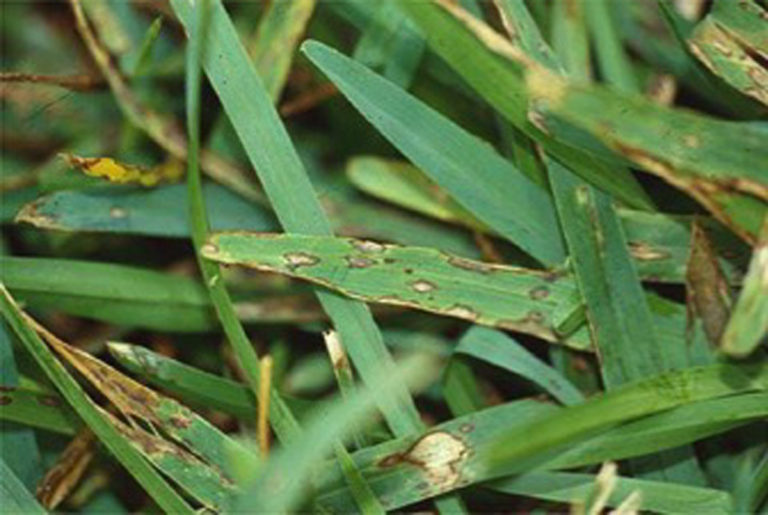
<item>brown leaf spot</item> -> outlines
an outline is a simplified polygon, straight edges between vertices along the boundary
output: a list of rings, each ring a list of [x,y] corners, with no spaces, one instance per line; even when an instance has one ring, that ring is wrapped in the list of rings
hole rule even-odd
[[[382,252],[386,249],[386,245],[370,240],[353,240],[352,244],[354,248],[361,252],[372,253]]]
[[[9,396],[4,395],[0,395],[0,406],[11,404],[12,400],[13,399]]]
[[[300,267],[308,267],[313,266],[320,262],[320,258],[316,256],[303,252],[293,252],[284,254],[283,257],[288,268],[292,271]]]
[[[125,218],[129,215],[128,214],[126,210],[120,207],[115,206],[110,209],[109,214],[111,218],[116,219],[121,219]]]
[[[16,390],[17,388],[13,386],[6,386],[0,385],[0,392],[12,392]]]
[[[386,468],[400,464],[410,464],[422,470],[428,483],[440,491],[449,490],[462,479],[462,466],[469,456],[470,451],[466,443],[460,438],[446,431],[435,431],[422,436],[405,453],[397,453],[387,456],[378,463],[379,467]]]
[[[455,267],[472,272],[475,272],[483,274],[488,274],[494,271],[493,267],[481,262],[475,261],[454,256],[449,256],[447,260],[448,264]]]
[[[411,282],[411,286],[416,292],[421,293],[427,293],[437,289],[437,286],[433,283],[426,280],[421,279]]]
[[[171,424],[178,429],[186,429],[190,426],[191,422],[190,420],[184,417],[179,415],[174,415],[169,420]]]
[[[359,268],[357,269],[367,268],[377,263],[373,260],[368,258],[363,257],[351,256],[346,256],[345,258],[349,267],[352,268]]]
[[[669,257],[668,253],[654,248],[645,242],[633,241],[628,243],[630,254],[636,259],[642,261],[651,261],[665,259]]]
[[[51,396],[39,396],[38,401],[43,405],[51,407],[58,407],[60,404],[59,400],[55,397]]]
[[[534,288],[529,291],[529,295],[531,299],[536,300],[542,300],[548,297],[550,293],[549,287],[544,286],[539,286]]]
[[[473,321],[477,320],[479,317],[479,313],[469,306],[461,304],[455,304],[446,310],[445,313],[448,315]]]

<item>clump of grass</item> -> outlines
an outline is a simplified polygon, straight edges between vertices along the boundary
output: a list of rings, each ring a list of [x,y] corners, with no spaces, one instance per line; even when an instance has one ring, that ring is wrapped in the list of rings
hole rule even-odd
[[[768,508],[768,358],[768,149],[768,82],[765,1],[678,2],[389,0],[381,3],[304,0],[223,4],[222,0],[171,0],[166,4],[70,0],[68,4],[4,4],[2,206],[0,364],[2,368],[0,489],[10,511],[221,512],[552,511],[638,513],[759,513]]]

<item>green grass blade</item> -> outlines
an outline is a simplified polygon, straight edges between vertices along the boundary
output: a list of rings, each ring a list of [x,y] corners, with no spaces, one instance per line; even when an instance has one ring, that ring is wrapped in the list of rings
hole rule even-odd
[[[0,318],[0,387],[0,420],[16,422],[24,425],[26,420],[37,418],[36,409],[41,408],[40,418],[50,421],[45,415],[49,415],[46,405],[41,405],[42,398],[38,398],[38,402],[32,403],[29,399],[19,400],[17,393],[23,390],[20,386],[20,378],[11,336],[5,323]],[[0,428],[0,436],[2,440],[3,458],[10,469],[22,482],[28,488],[33,488],[43,475],[41,456],[34,433],[31,429],[19,426],[15,424],[3,422]]]
[[[364,515],[384,515],[386,512],[366,481],[358,469],[356,464],[342,444],[337,442],[335,445],[335,453],[340,466],[347,482],[350,491],[355,500],[360,513]]]
[[[3,458],[0,458],[0,496],[3,500],[3,512],[10,514],[14,513],[25,514],[45,514],[46,512],[7,464]]]
[[[264,87],[271,98],[278,99],[287,79],[293,59],[296,47],[304,32],[311,18],[315,8],[316,0],[300,0],[289,2],[275,2],[268,5],[259,23],[255,37],[249,45],[250,53],[253,57],[254,65],[263,81]]]
[[[743,287],[726,326],[721,342],[721,350],[729,355],[737,357],[745,357],[754,351],[768,336],[768,283],[766,279],[768,275],[768,217],[766,217],[760,236],[754,250],[747,274],[744,279]]]
[[[259,78],[252,67],[223,6],[219,0],[214,0],[212,4],[206,54],[203,62],[208,78],[216,91],[268,195],[279,220],[286,231],[313,234],[330,234],[331,230],[304,169],[286,131]],[[318,292],[319,299],[333,321],[343,340],[350,342],[350,355],[365,383],[373,370],[393,365],[369,310],[363,304],[346,300],[331,294]],[[415,431],[421,426],[417,411],[407,391],[402,388],[396,388],[379,398],[380,408],[394,431],[404,434]],[[172,0],[171,4],[175,12],[185,26],[189,28],[192,18],[192,7],[188,0]]]
[[[594,431],[604,430],[615,425],[620,420],[627,420],[699,400],[705,400],[732,394],[766,390],[768,374],[759,367],[751,370],[727,365],[696,367],[668,373],[618,388],[600,397],[594,397],[580,405],[572,407],[523,427],[516,428],[500,439],[485,458],[495,473],[515,473],[543,458],[545,454],[563,450],[560,446],[585,436]]]
[[[600,67],[600,71],[606,82],[620,90],[631,93],[640,93],[640,88],[629,57],[624,49],[614,11],[622,6],[611,0],[587,0],[582,2],[585,12],[588,26],[594,46],[595,54]]]
[[[586,14],[587,4],[592,0],[575,0],[569,3],[558,2],[551,8],[551,30],[550,37],[554,51],[565,69],[576,80],[587,82],[592,79],[593,73],[591,61],[589,37]]]
[[[111,187],[85,190],[63,190],[41,197],[23,207],[16,216],[16,223],[26,223],[42,229],[67,231],[102,232],[181,238],[189,237],[186,188],[182,185],[171,185],[148,190],[144,189]],[[203,192],[206,205],[209,206],[211,228],[218,230],[244,228],[267,231],[277,230],[278,225],[272,214],[258,205],[251,203],[220,185],[210,182],[203,182]]]
[[[36,308],[60,309],[67,313],[125,325],[134,325],[158,330],[177,331],[201,331],[214,327],[211,306],[203,286],[190,279],[176,277],[145,269],[103,263],[43,258],[2,257],[0,263],[0,278],[22,301]]]
[[[556,329],[580,304],[575,285],[570,278],[555,273],[477,262],[451,256],[434,249],[388,245],[362,240],[326,237],[279,235],[234,232],[213,234],[203,252],[206,257],[222,263],[237,264],[296,277],[338,290],[346,295],[366,301],[404,306],[468,320],[477,323],[525,332],[552,341],[559,341]],[[578,348],[585,340],[577,339],[566,343]]]
[[[550,161],[550,178],[564,233],[570,250],[573,269],[588,311],[587,317],[601,363],[601,370],[606,389],[611,389],[624,383],[632,382],[670,369],[675,363],[670,362],[670,351],[664,351],[654,333],[652,319],[643,291],[628,253],[626,241],[610,198],[577,178],[556,162]]]
[[[525,378],[535,383],[563,404],[568,405],[578,404],[584,400],[583,394],[558,372],[540,360],[513,339],[499,331],[481,327],[473,327],[462,337],[454,352],[470,356],[493,364]]]
[[[255,420],[256,414],[255,397],[253,393],[246,385],[196,369],[140,346],[111,342],[106,345],[113,358],[124,367],[134,373],[140,375],[142,379],[169,392],[194,405],[213,408],[249,420]]]
[[[571,84],[559,81],[554,75],[535,72],[529,76],[529,89],[535,100],[535,111],[546,119],[556,117],[593,134],[617,152],[692,196],[706,207],[722,222],[748,241],[754,242],[764,215],[768,209],[768,176],[765,172],[768,161],[768,150],[764,144],[768,132],[758,124],[724,121],[677,109],[668,108],[648,100],[597,87]]]
[[[720,490],[625,477],[619,477],[616,487],[607,501],[608,506],[616,507],[634,491],[640,491],[642,509],[658,513],[697,515],[701,513],[724,514],[732,513],[733,504],[729,493]],[[577,498],[583,498],[594,485],[595,476],[589,474],[558,472],[532,472],[527,474],[493,482],[488,485],[493,490],[510,494],[549,500],[564,503],[568,503]]]
[[[33,329],[26,324],[18,307],[5,288],[1,286],[0,301],[4,318],[17,334],[27,350],[35,359],[71,406],[107,448],[165,511],[176,513],[192,513],[192,509],[121,435],[99,411],[72,376],[54,356]]]
[[[499,11],[503,23],[511,39],[517,41],[523,51],[534,59],[548,68],[559,73],[564,73],[558,59],[549,45],[543,37],[533,17],[527,8],[524,0],[493,0]]]
[[[11,422],[52,432],[67,435],[75,435],[79,424],[77,418],[66,405],[61,405],[62,400],[57,396],[45,394],[22,387],[9,387],[2,385],[9,390],[0,392],[0,419]],[[17,445],[25,451],[24,457],[33,463],[38,450],[32,451],[22,442],[12,440],[12,426],[3,424],[3,446]],[[6,460],[10,459],[11,455],[3,455]]]
[[[401,438],[356,452],[352,456],[380,499],[387,499],[389,509],[396,509],[434,495],[435,489],[422,486],[430,469],[430,460],[425,460],[425,468],[415,467],[408,462],[408,453],[428,434],[450,434],[465,444],[471,451],[466,458],[456,462],[453,469],[457,476],[455,487],[487,480],[516,468],[515,473],[527,472],[529,464],[518,466],[510,461],[508,470],[502,471],[486,468],[482,457],[478,459],[476,455],[493,454],[498,450],[497,443],[511,433],[521,435],[526,427],[528,432],[523,440],[530,439],[544,421],[557,420],[563,424],[570,424],[569,412],[583,409],[586,405],[564,408],[531,400],[522,400],[498,406],[457,418],[434,427],[422,437]],[[608,459],[620,459],[665,449],[727,431],[731,428],[763,417],[766,412],[764,392],[732,396],[732,389],[727,380],[718,379],[716,367],[710,367],[705,374],[718,385],[708,395],[715,395],[714,399],[696,402],[681,398],[679,406],[668,411],[658,401],[666,396],[659,391],[665,381],[650,381],[626,391],[625,402],[636,393],[650,401],[645,407],[655,414],[646,417],[629,415],[631,408],[622,410],[628,416],[626,425],[616,424],[579,444],[580,437],[573,438],[570,448],[577,449],[548,460],[540,460],[538,466],[549,468],[572,468],[589,464],[597,464]],[[340,511],[352,509],[341,476],[337,473],[324,476],[319,503]],[[683,372],[666,376],[673,381],[684,379]],[[568,425],[562,425],[559,431],[570,432]],[[587,404],[600,402],[596,399],[589,400]],[[602,418],[608,418],[612,414],[603,413]],[[765,371],[761,380],[765,386]],[[541,448],[545,456],[549,449]]]
[[[311,42],[303,45],[303,51],[337,86],[357,109],[388,139],[413,162],[464,207],[508,239],[540,261],[549,265],[557,264],[565,258],[549,195],[501,157],[486,143],[469,134],[414,97],[364,67],[321,43]]]

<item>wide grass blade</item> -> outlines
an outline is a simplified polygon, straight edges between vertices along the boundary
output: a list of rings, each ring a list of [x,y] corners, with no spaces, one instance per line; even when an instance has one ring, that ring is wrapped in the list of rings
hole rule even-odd
[[[646,170],[657,175],[701,202],[719,220],[749,242],[754,243],[762,220],[768,209],[768,176],[765,172],[768,161],[768,150],[764,144],[768,132],[758,124],[724,121],[678,109],[668,108],[637,96],[626,95],[595,86],[578,85],[565,82],[551,74],[539,71],[529,74],[528,81],[534,109],[544,120],[556,117],[593,134],[621,155],[633,161]]]
[[[580,305],[575,285],[570,279],[555,272],[548,272],[484,263],[451,256],[434,249],[388,245],[370,241],[327,237],[276,235],[234,232],[214,234],[204,250],[205,257],[222,263],[240,264],[261,270],[282,273],[336,289],[349,296],[367,301],[416,308],[477,323],[525,332],[552,341],[559,341],[557,329]],[[583,335],[566,343],[580,349],[585,342]]]

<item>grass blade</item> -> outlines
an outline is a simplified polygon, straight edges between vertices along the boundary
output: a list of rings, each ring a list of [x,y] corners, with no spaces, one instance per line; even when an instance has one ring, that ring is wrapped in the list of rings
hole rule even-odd
[[[721,343],[721,348],[726,354],[736,357],[745,357],[754,351],[761,343],[765,341],[768,334],[768,283],[766,279],[768,275],[768,217],[766,217],[760,237],[754,250],[747,274],[744,280],[743,287],[726,326]]]
[[[525,378],[535,383],[563,404],[568,405],[578,404],[584,400],[583,394],[558,372],[541,361],[513,339],[501,332],[486,328],[478,327],[472,327],[461,339],[454,352],[467,355],[493,364]]]
[[[387,245],[369,241],[342,238],[261,234],[233,232],[214,234],[204,250],[205,257],[222,263],[237,264],[308,280],[362,300],[415,308],[483,324],[525,332],[552,341],[559,341],[556,328],[580,307],[574,282],[556,273],[483,263],[450,256],[433,249]],[[585,340],[577,338],[567,343],[578,348]]]
[[[550,74],[536,72],[529,75],[529,89],[534,99],[534,110],[545,118],[557,117],[591,133],[622,155],[692,196],[708,209],[723,223],[750,243],[754,242],[764,215],[768,209],[768,180],[765,171],[768,160],[768,150],[763,144],[768,133],[757,124],[723,121],[677,109],[668,108],[636,96],[625,95],[599,87],[569,84]]]
[[[3,510],[7,513],[40,514],[45,514],[46,512],[6,463],[4,459],[0,457],[0,496],[3,500]]]
[[[727,492],[713,489],[624,477],[618,477],[617,486],[608,500],[608,506],[615,507],[633,492],[640,491],[643,509],[659,513],[696,515],[704,512],[724,515],[732,512],[732,499]],[[488,485],[494,490],[515,495],[520,495],[564,503],[568,503],[575,498],[583,498],[593,486],[595,477],[589,474],[558,472],[533,472],[524,475],[493,482]]]
[[[463,206],[488,225],[540,261],[549,265],[558,264],[564,257],[562,245],[555,221],[551,200],[546,192],[528,179],[500,156],[486,143],[471,135],[407,93],[341,54],[318,42],[303,44],[303,53],[328,76],[363,115],[404,154]]]

